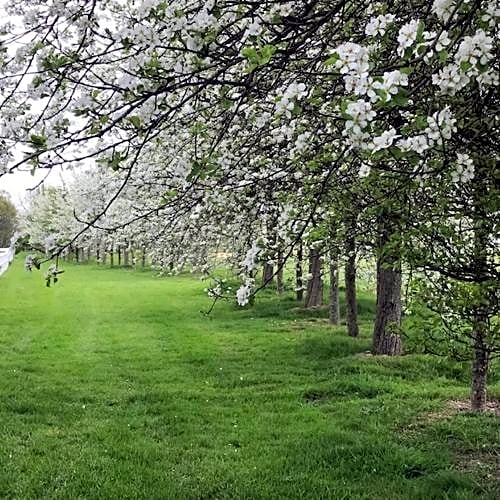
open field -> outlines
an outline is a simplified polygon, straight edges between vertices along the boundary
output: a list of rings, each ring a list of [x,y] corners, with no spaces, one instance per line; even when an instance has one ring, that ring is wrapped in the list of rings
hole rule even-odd
[[[238,309],[230,303],[219,304],[209,319],[199,312],[209,306],[202,282],[191,277],[155,278],[148,272],[70,265],[58,286],[47,289],[40,273],[27,274],[19,259],[0,281],[0,498],[288,499],[453,499],[494,498],[498,485],[500,441],[498,416],[461,413],[447,407],[446,401],[467,398],[468,366],[425,356],[375,358],[361,354],[369,348],[373,297],[361,295],[362,339],[346,338],[343,328],[333,329],[325,320],[298,308],[291,294],[278,299],[273,292],[266,292],[252,309]],[[500,397],[499,370],[492,371],[490,395]]]

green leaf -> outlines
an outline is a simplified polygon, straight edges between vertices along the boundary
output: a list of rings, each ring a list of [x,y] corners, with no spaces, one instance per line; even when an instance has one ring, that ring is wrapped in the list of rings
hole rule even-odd
[[[162,197],[162,201],[163,203],[167,203],[172,200],[176,197],[178,193],[177,190],[173,189],[170,189],[165,192]]]
[[[69,62],[69,58],[61,54],[49,53],[41,62],[42,67],[46,70],[56,70],[63,66]]]
[[[114,151],[110,160],[108,160],[108,167],[112,168],[115,172],[119,168],[121,163],[125,158],[126,157],[119,152],[115,151]]]
[[[270,63],[269,62],[276,51],[276,47],[272,45],[267,44],[262,47],[261,51],[260,61],[260,65],[264,65],[268,63]]]
[[[135,115],[127,118],[130,123],[137,129],[140,129],[142,125],[142,120],[139,116]]]
[[[417,30],[417,34],[416,37],[417,41],[423,41],[423,34],[425,27],[425,25],[423,21],[419,21]]]
[[[265,65],[269,62],[276,51],[276,47],[272,45],[267,44],[260,48],[248,47],[243,48],[241,52],[242,56],[248,60],[249,64],[245,71],[249,73],[258,67]]]
[[[443,51],[438,52],[438,56],[439,60],[441,63],[445,63],[448,59],[449,55],[447,51],[445,50],[441,50]]]
[[[402,88],[397,95],[393,96],[392,101],[393,105],[396,106],[401,106],[399,107],[406,106],[408,103],[408,99],[407,94]]]
[[[333,53],[325,62],[324,64],[328,66],[330,65],[334,65],[339,59],[340,56],[336,53]]]
[[[418,115],[415,119],[414,124],[417,130],[423,130],[428,127],[427,119],[426,117],[422,115]]]
[[[32,134],[31,136],[30,134],[30,140],[35,149],[40,150],[45,150],[46,148],[46,137],[41,135]]]
[[[460,64],[460,68],[462,72],[466,72],[470,69],[471,69],[473,65],[468,61],[462,61]]]
[[[92,123],[90,130],[90,133],[93,135],[98,134],[102,129],[102,127],[100,121],[96,120],[95,119]]]
[[[252,47],[246,47],[242,49],[241,53],[250,63],[254,63],[256,62],[258,58],[256,49]]]

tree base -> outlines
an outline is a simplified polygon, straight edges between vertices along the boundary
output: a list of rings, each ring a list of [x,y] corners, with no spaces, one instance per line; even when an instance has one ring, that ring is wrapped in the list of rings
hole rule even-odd
[[[402,339],[400,335],[393,334],[389,334],[379,339],[378,344],[374,346],[373,350],[373,354],[380,355],[399,356],[403,354]]]

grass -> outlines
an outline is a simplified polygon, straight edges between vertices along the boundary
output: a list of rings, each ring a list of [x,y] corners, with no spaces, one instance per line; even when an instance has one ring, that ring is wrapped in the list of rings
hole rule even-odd
[[[459,414],[437,419],[425,417],[443,408],[445,400],[467,397],[468,367],[421,355],[395,359],[360,356],[368,347],[374,305],[372,296],[362,294],[360,304],[362,339],[348,339],[343,327],[331,328],[323,318],[327,311],[309,313],[299,308],[290,294],[280,298],[267,291],[252,309],[239,309],[228,303],[218,305],[209,319],[198,312],[210,304],[203,292],[204,283],[187,276],[158,279],[148,273],[71,265],[58,286],[47,290],[40,275],[25,273],[19,260],[0,280],[0,498],[263,499],[450,499],[495,498],[496,475],[461,466],[469,455],[477,461],[497,459],[499,450],[498,419],[491,415]],[[499,380],[491,379],[492,395],[500,396]]]

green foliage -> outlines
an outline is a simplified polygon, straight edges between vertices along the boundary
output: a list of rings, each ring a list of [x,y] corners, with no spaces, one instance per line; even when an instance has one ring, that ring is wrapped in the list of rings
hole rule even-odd
[[[468,342],[464,343],[453,339],[446,330],[440,315],[432,311],[420,303],[414,303],[411,310],[407,315],[403,323],[403,333],[405,337],[405,347],[406,351],[412,353],[435,354],[447,357],[449,356],[461,359],[468,359],[470,356],[470,349]],[[466,336],[460,340],[466,341]]]
[[[108,167],[115,171],[117,171],[120,167],[122,163],[126,158],[126,154],[119,151],[113,151],[111,158],[108,159],[104,161]]]
[[[44,135],[31,134],[30,137],[31,144],[36,151],[45,151],[47,147],[46,144],[47,139]]]
[[[4,195],[0,192],[0,248],[9,247],[11,239],[14,235],[17,223],[17,211],[14,205],[8,196]]]
[[[53,70],[57,70],[62,67],[69,63],[71,59],[66,56],[62,54],[57,54],[53,51],[47,55],[41,62],[43,69],[48,71]]]
[[[335,65],[335,63],[339,60],[339,56],[338,53],[334,52],[325,62],[325,65],[329,66],[331,65]]]
[[[494,316],[494,309],[498,303],[498,283],[494,281],[486,281],[479,283],[470,283],[435,275],[430,278],[418,277],[413,279],[410,289],[411,311],[405,322],[405,330],[408,337],[408,347],[414,352],[435,353],[439,355],[450,356],[460,359],[469,359],[473,354],[474,326],[474,319],[477,314],[483,312],[486,316],[489,312]],[[485,343],[492,352],[500,352],[500,329],[497,317],[493,317],[489,320],[485,334]]]
[[[134,115],[127,118],[127,120],[135,127],[133,128],[140,129],[142,126],[142,121],[141,117],[137,116],[138,115]]]
[[[273,56],[277,49],[275,46],[267,44],[261,47],[245,47],[241,52],[242,56],[248,60],[248,65],[245,72],[249,73],[261,66],[268,64]]]

